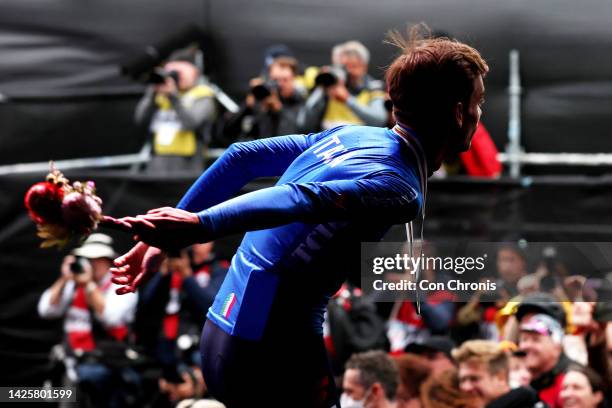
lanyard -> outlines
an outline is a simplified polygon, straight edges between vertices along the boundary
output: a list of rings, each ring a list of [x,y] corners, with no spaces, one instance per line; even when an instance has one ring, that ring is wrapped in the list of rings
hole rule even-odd
[[[423,197],[423,201],[421,211],[421,227],[420,232],[421,246],[420,248],[422,253],[424,242],[424,230],[425,214],[427,191],[427,176],[428,172],[426,155],[419,141],[412,131],[398,123],[391,130],[396,133],[412,152],[416,159],[419,176],[420,185]],[[406,234],[409,245],[409,257],[414,258],[414,231],[413,222],[406,223]],[[417,312],[420,316],[420,295],[419,286],[421,267],[419,262],[415,272],[417,285],[416,290],[416,300]]]

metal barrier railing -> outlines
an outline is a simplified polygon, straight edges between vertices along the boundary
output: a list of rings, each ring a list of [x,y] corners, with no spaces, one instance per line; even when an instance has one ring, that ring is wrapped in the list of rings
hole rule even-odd
[[[536,165],[540,166],[553,165],[580,166],[608,166],[612,165],[612,154],[608,153],[521,153],[515,154],[499,153],[497,157],[503,163],[513,165]]]
[[[96,157],[61,160],[55,161],[55,166],[63,171],[67,170],[83,168],[99,168],[123,166],[132,166],[147,163],[151,158],[151,144],[147,141],[139,153],[122,155]],[[49,161],[44,162],[23,163],[0,166],[0,176],[12,174],[18,174],[44,172],[48,172],[49,168]],[[215,159],[221,156],[226,149],[221,148],[210,148],[206,150],[206,159]]]
[[[521,144],[521,94],[522,92],[520,80],[520,66],[519,51],[514,49],[509,52],[509,86],[508,90],[509,100],[508,143],[506,147],[506,154],[512,159],[508,161],[511,178],[519,178],[521,174],[521,162],[516,160],[519,154],[523,152]]]

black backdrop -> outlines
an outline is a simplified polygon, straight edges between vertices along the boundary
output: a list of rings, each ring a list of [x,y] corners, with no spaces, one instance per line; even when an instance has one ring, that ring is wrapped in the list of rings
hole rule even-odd
[[[263,50],[271,44],[281,42],[291,46],[306,66],[327,63],[332,44],[350,39],[362,40],[372,51],[371,73],[379,77],[395,51],[381,42],[390,28],[402,30],[408,22],[425,22],[435,29],[442,29],[478,47],[487,59],[492,69],[486,84],[488,93],[484,119],[499,147],[506,145],[507,115],[508,51],[513,48],[520,50],[524,93],[523,104],[524,145],[529,152],[608,152],[612,145],[608,129],[612,99],[612,27],[612,3],[595,0],[576,1],[558,0],[492,2],[488,0],[415,0],[410,2],[397,0],[372,1],[360,0],[277,0],[262,2],[235,0],[178,0],[170,2],[155,0],[66,2],[62,0],[3,0],[0,16],[0,92],[9,98],[9,103],[0,104],[0,164],[138,151],[143,138],[131,124],[132,111],[142,87],[120,76],[118,64],[187,24],[197,23],[211,40],[206,46],[206,72],[231,95],[240,98],[248,80],[260,71]]]

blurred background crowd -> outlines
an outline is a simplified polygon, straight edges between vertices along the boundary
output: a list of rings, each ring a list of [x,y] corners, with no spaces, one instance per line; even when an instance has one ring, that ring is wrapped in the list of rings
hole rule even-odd
[[[277,44],[267,47],[261,59],[261,72],[250,80],[238,107],[224,105],[203,75],[198,50],[190,49],[175,51],[163,65],[144,71],[138,71],[137,77],[149,84],[135,111],[135,122],[149,135],[153,156],[145,165],[148,174],[159,176],[202,170],[205,166],[207,147],[225,147],[234,142],[253,140],[274,135],[313,133],[342,125],[393,126],[392,105],[386,92],[383,79],[369,76],[370,51],[360,41],[352,40],[334,46],[330,52],[329,64],[319,67],[305,65],[298,60],[292,50],[284,44]],[[494,178],[501,174],[502,167],[497,158],[498,150],[485,127],[482,123],[478,128],[471,150],[449,160],[436,176],[463,175]],[[432,32],[431,36],[449,36],[443,32]]]
[[[329,302],[324,327],[325,344],[332,363],[343,407],[608,407],[612,374],[612,304],[608,301],[612,293],[612,275],[586,281],[586,277],[571,274],[562,259],[548,256],[531,257],[521,245],[505,244],[498,248],[493,266],[485,270],[482,276],[497,283],[494,291],[474,291],[468,299],[460,299],[450,290],[429,291],[419,307],[414,301],[377,302],[376,292],[367,295],[348,281]],[[168,259],[161,269],[135,294],[117,296],[108,271],[116,254],[111,236],[95,232],[58,265],[58,279],[39,296],[38,312],[43,319],[63,319],[64,340],[53,348],[50,357],[51,372],[45,384],[78,386],[85,406],[218,406],[207,393],[206,382],[199,368],[199,335],[207,310],[228,269],[230,261],[216,257],[213,243],[195,245]],[[447,280],[452,274],[424,270],[424,278],[431,282]],[[413,276],[408,273],[391,276],[390,280]],[[293,342],[289,332],[285,341]]]
[[[532,241],[610,241],[612,221],[609,217],[610,160],[598,155],[526,162],[518,176],[508,168],[508,136],[523,128],[521,149],[527,152],[609,153],[610,41],[609,7],[592,0],[579,5],[546,1],[536,5],[521,0],[493,6],[474,0],[465,5],[445,0],[410,4],[339,0],[331,6],[314,2],[177,1],[176,6],[157,1],[65,3],[10,0],[0,15],[0,116],[4,123],[0,138],[0,268],[2,272],[0,320],[0,385],[77,386],[81,407],[220,407],[208,393],[198,362],[200,332],[207,310],[225,275],[240,237],[194,246],[172,257],[135,294],[117,296],[108,271],[114,258],[129,247],[128,237],[95,233],[78,246],[59,252],[38,250],[34,229],[23,208],[23,192],[46,172],[47,159],[68,159],[61,168],[72,179],[95,179],[108,215],[131,215],[153,207],[176,204],[182,191],[232,143],[285,134],[316,132],[340,125],[392,126],[393,120],[382,74],[394,51],[381,44],[388,28],[403,29],[407,20],[429,22],[433,36],[455,36],[481,50],[490,67],[485,113],[469,151],[447,161],[432,180],[425,235],[429,239],[504,241],[480,278],[496,281],[496,291],[475,291],[463,299],[446,290],[431,292],[420,303],[399,299],[385,303],[348,280],[329,303],[324,326],[325,340],[343,407],[608,407],[612,402],[612,288],[611,268],[585,272],[553,244],[544,251],[529,249]],[[524,103],[519,116],[510,116],[509,92]],[[511,66],[507,57],[511,48],[520,49],[522,65]],[[443,282],[452,277],[424,270],[425,279]],[[508,77],[520,73],[523,83],[513,89]],[[388,241],[403,241],[402,228],[391,232]],[[270,185],[270,179],[245,186],[246,191]],[[178,27],[193,22],[204,27],[202,32]],[[398,280],[411,277],[397,274],[386,279]]]

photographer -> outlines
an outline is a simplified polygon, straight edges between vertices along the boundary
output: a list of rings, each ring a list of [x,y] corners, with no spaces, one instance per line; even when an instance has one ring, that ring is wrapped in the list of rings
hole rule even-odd
[[[332,66],[322,68],[315,80],[315,87],[298,117],[298,126],[302,129],[307,129],[311,131],[329,129],[339,125],[353,125],[386,126],[388,114],[385,105],[385,95],[382,82],[374,79],[368,75],[369,52],[364,45],[356,41],[351,41],[334,47],[332,54]]]
[[[188,249],[169,257],[143,289],[137,313],[135,329],[139,342],[153,357],[161,370],[161,377],[158,382],[159,390],[171,402],[186,398],[199,398],[204,395],[205,389],[199,365],[198,345],[200,332],[206,313],[225,277],[229,265],[227,261],[217,259],[213,251],[214,243],[194,244]]]
[[[294,57],[281,56],[274,59],[268,66],[263,78],[256,78],[250,81],[250,88],[240,111],[228,118],[225,127],[225,137],[232,141],[244,141],[279,135],[294,134],[299,132],[296,123],[298,113],[304,102],[304,90],[296,85],[296,79],[298,64]]]
[[[120,401],[122,389],[112,384],[120,377],[125,382],[126,377],[134,379],[137,375],[133,372],[128,373],[123,370],[115,370],[107,364],[107,356],[105,350],[117,350],[117,344],[126,341],[128,333],[128,325],[133,319],[138,295],[119,296],[115,292],[117,286],[112,283],[109,270],[116,254],[112,247],[112,238],[104,234],[97,233],[90,236],[83,245],[64,258],[61,267],[61,276],[42,295],[38,304],[39,315],[44,318],[64,318],[65,343],[67,347],[65,363],[69,380],[78,382],[79,386],[100,406],[112,406]]]
[[[203,84],[199,84],[200,72],[198,68],[189,61],[169,61],[151,75],[151,79],[154,83],[149,86],[137,106],[135,113],[135,121],[137,125],[146,126],[152,136],[154,156],[148,166],[149,171],[159,173],[168,173],[174,171],[203,171],[202,151],[203,147],[203,135],[206,124],[210,124],[217,118],[217,108],[212,90]]]

